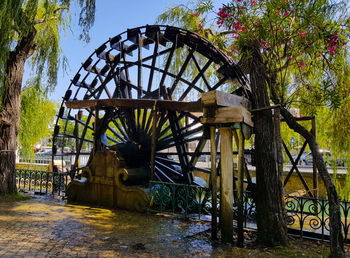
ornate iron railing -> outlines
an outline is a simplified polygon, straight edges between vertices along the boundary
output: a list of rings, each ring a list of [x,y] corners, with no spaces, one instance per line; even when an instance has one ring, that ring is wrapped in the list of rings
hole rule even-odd
[[[69,178],[68,173],[63,173],[44,171],[34,170],[16,169],[16,181],[17,189],[35,193],[38,194],[46,194],[50,193],[52,194],[56,194],[60,196],[65,196],[66,185],[67,186],[69,182]]]
[[[210,215],[211,211],[211,194],[210,189],[191,185],[174,184],[152,181],[150,184],[151,211],[166,213],[178,214],[185,217],[196,216],[200,219],[202,215]],[[327,199],[295,196],[286,196],[285,201],[285,205],[287,217],[287,224],[289,233],[303,237],[325,240],[329,240],[329,204]],[[250,192],[245,192],[244,199],[244,210],[245,220],[244,224],[245,228],[256,228],[256,223],[255,219],[256,211],[256,206],[254,201]],[[346,201],[341,201],[342,228],[345,238],[345,242],[349,242],[350,214],[350,202]],[[233,202],[234,218],[236,218],[237,204]]]
[[[151,203],[150,211],[165,213],[177,214],[186,217],[196,217],[201,218],[201,215],[211,215],[212,204],[211,200],[212,198],[210,189],[193,185],[179,184],[168,183],[155,181],[150,181],[150,190],[149,192]],[[248,191],[244,196],[244,204],[245,226],[247,226],[255,220],[255,204]],[[234,213],[234,217],[236,217],[237,206],[235,202],[233,205]],[[217,195],[218,203],[220,200],[220,194],[218,191]]]
[[[323,240],[328,240],[330,232],[329,223],[329,203],[327,199],[306,197],[287,196],[286,206],[287,212],[287,224],[290,231],[301,236],[302,237],[308,237],[315,238]],[[342,229],[345,238],[345,242],[349,242],[350,212],[350,202],[346,201],[340,201],[340,208],[342,224]]]
[[[158,212],[167,213],[179,214],[183,216],[188,217],[194,214],[198,215],[199,219],[203,215],[209,215],[211,207],[211,198],[210,189],[192,185],[178,184],[166,183],[164,182],[150,181],[150,188],[149,196],[150,194],[151,205],[150,210]]]

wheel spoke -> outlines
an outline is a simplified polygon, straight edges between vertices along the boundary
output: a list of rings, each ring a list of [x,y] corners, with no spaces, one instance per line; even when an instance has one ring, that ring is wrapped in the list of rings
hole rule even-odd
[[[109,144],[113,144],[137,142],[138,136],[143,135],[147,147],[152,136],[152,127],[155,122],[156,128],[155,170],[154,175],[156,180],[181,183],[193,183],[192,173],[194,169],[204,172],[208,172],[206,168],[195,167],[200,156],[207,154],[202,151],[207,140],[203,137],[203,127],[199,118],[201,114],[160,109],[156,105],[155,110],[137,105],[133,108],[117,107],[99,107],[100,116],[96,117],[95,108],[86,108],[80,112],[69,108],[64,110],[65,102],[73,100],[123,99],[132,102],[138,99],[151,100],[164,100],[191,101],[198,98],[198,94],[208,91],[222,89],[227,86],[226,83],[237,79],[241,84],[245,82],[244,76],[227,57],[207,40],[194,33],[174,27],[153,25],[141,27],[129,30],[110,39],[94,51],[84,62],[69,86],[61,106],[54,133],[53,142],[63,149],[65,142],[69,142],[74,145],[73,153],[75,160],[72,172],[79,170],[79,156],[88,154],[83,151],[83,147],[95,143],[100,144],[98,139],[92,140],[93,136],[99,137],[105,133]],[[99,121],[97,130],[91,125],[95,121]],[[66,151],[63,155],[70,155]],[[158,116],[153,116],[156,111]]]

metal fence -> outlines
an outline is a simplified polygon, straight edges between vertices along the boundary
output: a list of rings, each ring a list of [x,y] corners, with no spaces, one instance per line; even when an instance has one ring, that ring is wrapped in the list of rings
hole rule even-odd
[[[176,184],[154,181],[150,181],[149,196],[151,203],[150,211],[156,212],[177,214],[187,218],[194,217],[201,219],[203,215],[211,215],[211,193],[210,189],[192,185]],[[288,230],[290,234],[297,235],[302,237],[323,240],[329,240],[329,203],[327,199],[295,196],[294,196],[286,196],[285,202]],[[64,197],[66,188],[70,180],[68,173],[62,173],[34,170],[16,169],[16,183],[18,189],[39,194],[54,194]],[[244,196],[244,202],[245,228],[256,228],[255,218],[256,210],[256,205],[250,193],[246,192]],[[346,243],[350,243],[349,235],[350,219],[350,202],[346,201],[340,201],[342,228]],[[233,202],[234,219],[236,216],[237,205]]]
[[[201,218],[201,215],[209,215],[211,207],[211,193],[209,189],[192,185],[176,184],[161,182],[154,181],[150,181],[150,195],[151,205],[150,210],[153,211],[167,213],[179,214],[185,217],[188,217],[192,215],[198,216],[198,218]]]
[[[68,184],[70,179],[68,173],[63,173],[44,171],[36,170],[16,169],[16,181],[17,189],[21,191],[33,192],[36,194],[55,194],[63,197],[65,196],[66,188]]]
[[[286,206],[287,212],[287,222],[289,233],[300,235],[298,236],[325,240],[329,240],[330,229],[329,226],[329,203],[327,199],[306,197],[287,196]],[[346,201],[340,201],[340,208],[342,224],[342,231],[343,231],[346,243],[350,243],[349,239],[350,213],[350,202]]]
[[[21,163],[29,163],[44,164],[49,164],[51,161],[50,157],[45,158],[41,158],[35,157],[34,159],[30,159],[20,158],[19,161]]]
[[[211,194],[210,189],[191,185],[174,184],[151,181],[150,186],[151,211],[176,214],[186,217],[190,217],[197,216],[201,219],[201,215],[210,215],[211,209]],[[311,238],[321,240],[329,240],[329,204],[327,199],[295,196],[286,196],[285,201],[285,208],[286,208],[288,232],[294,235],[298,235],[304,238]],[[250,193],[246,192],[244,196],[244,213],[245,217],[244,228],[256,228],[256,205]],[[350,202],[345,201],[341,201],[342,227],[344,234],[346,243],[350,243],[349,239],[350,215]],[[233,202],[234,218],[236,218],[237,205]]]

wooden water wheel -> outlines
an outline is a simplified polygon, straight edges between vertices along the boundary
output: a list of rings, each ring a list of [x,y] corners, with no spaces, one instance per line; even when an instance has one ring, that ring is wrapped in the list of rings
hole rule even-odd
[[[216,90],[232,92],[240,88],[245,95],[245,80],[243,75],[226,55],[207,40],[192,32],[178,28],[169,26],[149,25],[128,30],[108,40],[95,50],[85,61],[72,80],[64,97],[59,111],[53,137],[53,159],[67,160],[67,169],[73,173],[86,165],[82,157],[89,157],[94,149],[93,145],[101,141],[107,146],[125,143],[134,143],[143,145],[146,156],[152,152],[152,134],[156,136],[154,167],[154,180],[193,184],[192,172],[196,169],[203,171],[208,171],[197,166],[198,159],[210,153],[203,150],[207,140],[203,132],[203,126],[199,120],[201,113],[195,112],[196,108],[180,108],[184,106],[196,106],[201,93]],[[94,108],[86,107],[80,110],[66,107],[67,103],[79,100],[93,101],[114,99],[117,106],[100,108],[98,114]],[[149,167],[151,158],[147,157],[146,162]],[[156,131],[151,130],[156,121]],[[95,124],[99,120],[97,131]],[[158,100],[161,105],[154,105]],[[70,145],[70,149],[64,147]],[[68,162],[68,156],[72,161]]]

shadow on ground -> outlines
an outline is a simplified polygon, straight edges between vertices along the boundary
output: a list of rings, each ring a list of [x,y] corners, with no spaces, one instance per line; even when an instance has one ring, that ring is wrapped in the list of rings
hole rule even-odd
[[[46,197],[42,198],[35,197],[28,200],[8,202],[0,202],[0,256],[47,256],[102,257],[106,256],[155,257],[163,256],[170,257],[208,256],[219,257],[264,257],[268,256],[275,257],[289,256],[289,249],[283,248],[271,249],[249,246],[245,248],[239,248],[229,245],[221,245],[210,240],[210,222],[188,221],[172,217],[159,216],[152,214],[145,214],[77,205],[69,205],[60,200]],[[310,256],[310,251],[316,257],[322,257],[328,248],[324,246],[312,248],[306,245],[305,250],[299,248],[290,256]]]

